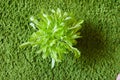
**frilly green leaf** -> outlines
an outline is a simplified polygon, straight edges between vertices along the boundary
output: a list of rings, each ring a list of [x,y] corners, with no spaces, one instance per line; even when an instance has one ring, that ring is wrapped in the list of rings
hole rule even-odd
[[[32,24],[29,24],[36,30],[30,37],[28,41],[28,42],[21,44],[20,47],[24,47],[28,45],[31,45],[32,47],[36,46],[40,47],[39,48],[37,52],[38,53],[42,53],[42,58],[44,59],[48,57],[51,57],[52,59],[52,63],[51,67],[53,68],[55,64],[55,62],[61,62],[66,54],[67,53],[74,53],[74,54],[76,58],[80,57],[81,52],[76,48],[72,46],[75,45],[77,43],[76,39],[81,37],[79,30],[83,27],[82,26],[81,24],[85,21],[83,20],[78,20],[73,16],[75,15],[68,13],[70,12],[64,12],[59,8],[56,10],[53,9],[47,12],[47,11],[42,10],[41,13],[36,16],[31,16],[30,20],[32,21]]]

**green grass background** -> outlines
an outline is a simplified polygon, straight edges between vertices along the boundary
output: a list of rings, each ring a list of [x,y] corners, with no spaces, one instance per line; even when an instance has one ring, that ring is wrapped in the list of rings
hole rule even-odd
[[[115,80],[116,77],[119,72],[120,74],[120,21],[120,0],[0,0],[0,80]],[[34,56],[34,50],[31,50],[31,47],[30,47],[23,49],[19,49],[19,45],[24,42],[26,42],[30,35],[34,32],[33,28],[29,25],[30,21],[29,18],[31,15],[35,15],[39,13],[41,9],[45,9],[47,10],[52,8],[55,9],[59,7],[64,11],[73,12],[77,18],[85,20],[83,27],[81,31],[82,38],[78,40],[77,48],[81,51],[81,56],[80,58],[76,60],[72,57],[74,55],[67,55],[65,60],[61,63],[57,64],[54,69],[51,69],[51,60],[47,59],[43,60],[41,56],[42,55]]]

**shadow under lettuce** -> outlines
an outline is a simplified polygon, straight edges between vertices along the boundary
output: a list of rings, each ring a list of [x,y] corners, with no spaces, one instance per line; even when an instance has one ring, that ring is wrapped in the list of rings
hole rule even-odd
[[[87,64],[96,63],[102,59],[104,59],[106,55],[105,51],[106,51],[105,47],[106,41],[104,40],[104,36],[101,32],[100,27],[102,26],[97,26],[90,22],[90,21],[88,22],[84,22],[81,32],[81,34],[82,38],[78,39],[77,38],[77,42],[78,42],[76,46],[81,52],[81,57],[79,58],[83,58],[80,60],[85,60],[85,61]]]

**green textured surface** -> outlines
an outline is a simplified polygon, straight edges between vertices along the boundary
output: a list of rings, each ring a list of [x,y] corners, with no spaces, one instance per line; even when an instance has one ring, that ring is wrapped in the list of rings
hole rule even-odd
[[[116,77],[119,72],[120,74],[120,19],[120,0],[0,0],[0,80],[115,80]],[[51,62],[49,59],[45,60],[42,59],[41,55],[37,56],[34,56],[34,49],[32,52],[30,47],[23,49],[19,49],[19,47],[18,47],[21,43],[26,42],[29,37],[33,31],[34,31],[32,27],[29,26],[29,17],[38,13],[42,8],[49,9],[53,8],[57,8],[58,7],[65,11],[69,11],[74,12],[74,13],[78,19],[79,18],[85,20],[84,24],[83,25],[82,34],[80,34],[84,37],[78,40],[78,44],[77,46],[81,52],[82,53],[80,58],[76,60],[71,57],[74,55],[69,55],[65,58],[67,59],[61,63],[56,65],[54,69],[51,69]]]

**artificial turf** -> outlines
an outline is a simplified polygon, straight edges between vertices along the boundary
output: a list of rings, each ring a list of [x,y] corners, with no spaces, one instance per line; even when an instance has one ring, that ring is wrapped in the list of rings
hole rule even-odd
[[[120,0],[0,0],[0,80],[115,80],[116,77],[119,72],[120,74]],[[81,57],[77,60],[73,58],[73,55],[66,55],[66,59],[61,63],[57,64],[54,69],[51,69],[51,60],[49,59],[43,60],[41,56],[42,55],[39,55],[35,56],[35,51],[30,49],[32,48],[30,47],[25,48],[20,50],[19,45],[22,43],[27,41],[27,40],[34,30],[31,26],[29,26],[30,21],[29,19],[31,15],[35,15],[39,13],[41,9],[47,9],[45,10],[53,9],[57,9],[55,8],[60,8],[64,11],[73,12],[78,19],[83,19],[84,21],[83,27],[81,31],[82,38],[78,39],[78,43],[76,46],[81,52]]]

